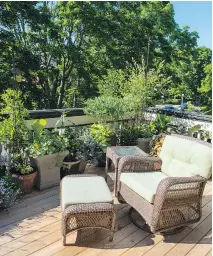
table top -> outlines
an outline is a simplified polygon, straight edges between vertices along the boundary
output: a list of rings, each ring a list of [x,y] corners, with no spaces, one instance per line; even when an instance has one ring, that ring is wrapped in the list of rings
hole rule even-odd
[[[114,146],[116,147],[110,147],[110,148],[113,152],[115,154],[119,157],[128,156],[146,156],[147,154],[139,148],[136,146],[116,146],[118,147]]]

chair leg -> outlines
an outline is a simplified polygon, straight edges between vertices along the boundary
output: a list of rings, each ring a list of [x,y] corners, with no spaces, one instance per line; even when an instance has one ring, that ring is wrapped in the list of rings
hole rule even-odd
[[[111,232],[110,237],[109,235],[109,239],[110,243],[112,240],[113,242],[114,232]]]
[[[63,246],[66,246],[66,235],[63,235],[62,238]]]

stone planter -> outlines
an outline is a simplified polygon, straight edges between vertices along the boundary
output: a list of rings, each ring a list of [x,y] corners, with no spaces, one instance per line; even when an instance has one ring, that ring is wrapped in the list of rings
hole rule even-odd
[[[20,175],[19,174],[17,178],[21,186],[21,191],[22,189],[23,194],[28,194],[32,192],[32,190],[34,183],[37,173],[37,171],[34,172],[30,174]]]
[[[35,181],[35,187],[41,190],[61,184],[60,183],[60,168],[64,159],[68,154],[68,150],[63,152],[57,153],[49,155],[41,156],[39,156],[35,158],[30,158],[31,166],[37,169],[37,175]]]
[[[149,143],[150,145],[151,138],[139,138],[137,141],[137,146],[142,150],[147,153],[149,153]]]

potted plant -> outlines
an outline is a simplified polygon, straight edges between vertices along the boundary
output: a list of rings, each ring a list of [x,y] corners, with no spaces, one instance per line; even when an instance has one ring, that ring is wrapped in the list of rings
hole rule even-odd
[[[60,172],[61,180],[64,176],[68,175],[73,174],[78,174],[83,172],[85,168],[86,164],[86,163],[84,160],[82,163],[79,153],[79,147],[80,143],[79,138],[79,131],[77,127],[68,127],[70,128],[66,128],[65,131],[64,135],[68,140],[68,145],[67,150],[69,151],[68,155],[64,158],[63,162],[63,166],[61,167]]]
[[[59,185],[60,181],[60,168],[62,165],[64,159],[68,154],[67,148],[68,146],[68,139],[62,135],[56,130],[49,130],[44,128],[46,125],[46,120],[41,119],[34,122],[32,126],[32,130],[30,133],[30,140],[31,142],[29,148],[28,147],[29,152],[31,165],[37,169],[38,173],[36,177],[35,183],[35,187],[41,190],[47,188],[57,185]]]
[[[13,157],[10,169],[10,171],[17,179],[20,184],[21,189],[23,194],[28,194],[32,192],[32,190],[34,183],[35,178],[37,173],[36,169],[31,166],[30,165],[28,158],[22,154],[17,154],[13,156]]]
[[[106,155],[106,150],[108,146],[115,146],[116,144],[117,138],[114,131],[110,125],[109,124],[99,123],[98,124],[94,124],[89,128],[92,136],[101,146],[103,151],[103,155],[99,160],[97,165],[101,167],[105,166]]]
[[[167,133],[169,128],[172,126],[172,117],[161,114],[157,114],[157,116],[156,120],[150,122],[150,128],[153,133],[153,134],[157,135],[161,133]]]
[[[80,143],[81,141],[79,148],[79,155],[83,160],[95,165],[104,166],[105,166],[106,156],[106,144],[95,139],[90,130],[85,128],[82,134],[79,138]]]
[[[137,140],[137,146],[142,150],[147,153],[149,152],[149,146],[152,139],[153,133],[151,130],[149,125],[147,124],[141,124],[139,127],[139,136]]]
[[[148,124],[147,124],[127,123],[122,126],[120,137],[120,145],[125,146],[136,146],[136,145],[143,150],[143,151],[148,152],[150,142],[153,134]]]
[[[25,120],[28,115],[28,112],[24,105],[20,91],[8,89],[1,97],[4,105],[0,112],[4,118],[0,123],[0,141],[4,146],[6,152],[10,159],[10,163],[8,163],[9,170],[15,171],[20,177],[19,181],[23,180],[21,187],[22,187],[24,193],[30,193],[32,190],[32,188],[36,174],[36,173],[32,168],[27,162],[27,158],[26,149],[29,142],[28,138],[29,130],[26,124]]]

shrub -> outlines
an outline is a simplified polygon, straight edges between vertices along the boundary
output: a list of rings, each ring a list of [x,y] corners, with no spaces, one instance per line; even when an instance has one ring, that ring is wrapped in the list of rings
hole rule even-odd
[[[129,123],[122,125],[122,127],[120,133],[120,145],[127,146],[134,145],[136,144],[136,140],[140,138],[149,138],[153,136],[153,133],[152,133],[149,125],[147,124],[142,124]]]
[[[101,96],[93,99],[88,99],[85,104],[86,104],[86,107],[84,108],[84,112],[88,115],[98,118],[99,120],[103,122],[109,120],[117,121],[126,117],[127,117],[130,111],[127,104],[125,104],[125,100],[121,98],[110,96]]]
[[[156,135],[162,133],[167,133],[168,128],[171,127],[172,123],[170,122],[172,122],[172,118],[168,116],[161,114],[157,114],[157,117],[155,121],[150,122],[150,127],[152,132]]]

